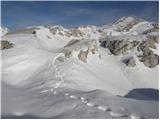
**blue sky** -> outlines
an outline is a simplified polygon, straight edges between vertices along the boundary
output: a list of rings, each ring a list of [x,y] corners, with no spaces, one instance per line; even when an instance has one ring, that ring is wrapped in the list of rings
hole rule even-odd
[[[158,2],[152,1],[134,1],[130,2],[124,1],[126,2],[118,1],[120,2],[112,1],[95,1],[97,2],[89,1],[81,1],[77,2],[71,1],[58,1],[44,1],[46,2],[38,1],[16,1],[3,1],[2,3],[1,1],[1,6],[2,26],[5,26],[11,29],[15,29],[27,26],[38,25],[42,25],[57,24],[61,25],[65,27],[73,27],[75,26],[88,24],[101,25],[110,23],[123,16],[135,15],[147,20],[152,21],[158,21]]]

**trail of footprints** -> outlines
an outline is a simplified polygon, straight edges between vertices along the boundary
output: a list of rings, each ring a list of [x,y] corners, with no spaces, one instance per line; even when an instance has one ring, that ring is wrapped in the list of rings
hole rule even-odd
[[[128,117],[132,119],[139,119],[140,117],[136,115],[132,114],[124,114],[124,112],[120,113],[121,112],[114,112],[113,110],[106,106],[102,106],[89,101],[90,100],[83,97],[78,97],[67,92],[63,94],[65,96],[71,99],[79,100],[84,104],[89,107],[93,107],[96,108],[101,111],[109,113],[109,115],[113,118],[117,118]],[[59,71],[56,65],[54,63],[55,75],[58,79],[59,77],[59,81],[57,82],[55,87],[50,89],[51,90],[44,90],[39,93],[42,93],[51,92],[55,95],[57,95],[57,89],[61,86],[59,85],[63,85],[61,84],[65,82],[64,81],[63,77]],[[123,111],[125,111],[124,107],[122,110]]]
[[[99,110],[104,112],[108,112],[111,116],[116,118],[117,116],[117,118],[120,117],[127,117],[128,115],[121,113],[113,112],[109,107],[105,106],[98,105],[92,102],[91,102],[87,99],[83,97],[77,97],[74,95],[70,95],[69,93],[65,93],[65,96],[67,96],[72,99],[76,99],[79,100],[87,106],[89,107],[93,107],[98,109]]]

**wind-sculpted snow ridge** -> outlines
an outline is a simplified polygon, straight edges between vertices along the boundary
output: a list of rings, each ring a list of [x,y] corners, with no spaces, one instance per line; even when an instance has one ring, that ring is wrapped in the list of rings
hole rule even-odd
[[[158,49],[158,27],[155,23],[144,21],[138,18],[129,16],[131,17],[125,17],[110,25],[106,26],[98,27],[91,25],[80,26],[76,28],[67,29],[60,26],[34,26],[10,32],[3,36],[1,40],[6,41],[7,45],[3,44],[5,49],[2,49],[2,118],[78,118],[118,118],[123,119],[128,118],[132,119],[139,118],[158,118],[158,66],[159,62]],[[8,43],[12,43],[13,47],[8,47]],[[118,31],[117,26],[121,26]]]

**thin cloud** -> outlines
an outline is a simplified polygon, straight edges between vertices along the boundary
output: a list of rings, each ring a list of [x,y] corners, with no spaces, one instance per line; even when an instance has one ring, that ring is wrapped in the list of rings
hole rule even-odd
[[[158,19],[158,4],[154,2],[118,2],[111,2],[107,1],[102,3],[101,1],[97,1],[96,4],[92,2],[87,2],[83,1],[79,2],[59,2],[55,1],[45,2],[26,2],[23,1],[19,2],[2,2],[2,25],[7,26],[11,28],[17,28],[27,26],[37,25],[44,24],[59,24],[63,26],[68,27],[77,26],[83,24],[92,24],[99,25],[106,24],[110,23],[123,16],[134,15],[141,17],[148,20],[154,20],[154,21]]]

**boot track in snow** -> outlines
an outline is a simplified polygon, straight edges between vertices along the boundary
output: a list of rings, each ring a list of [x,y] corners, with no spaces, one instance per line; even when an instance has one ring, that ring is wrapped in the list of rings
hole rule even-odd
[[[70,92],[67,92],[61,95],[68,97],[70,99],[80,100],[81,102],[82,103],[86,105],[84,106],[96,108],[100,111],[109,113],[109,115],[113,118],[123,118],[121,117],[134,119],[136,118],[140,118],[139,116],[132,114],[128,114],[130,113],[126,114],[124,113],[126,109],[124,108],[123,107],[122,113],[118,112],[114,112],[112,109],[107,106],[99,105],[89,101],[89,99],[85,98],[82,96],[78,97],[69,93]],[[56,83],[55,87],[48,90],[44,90],[39,93],[44,93],[51,92],[55,95],[59,94],[58,93],[57,91],[64,82],[64,77],[59,70],[56,64],[55,63],[56,59],[61,55],[58,55],[53,59],[52,66],[54,69],[54,73],[57,79],[58,77],[59,81]]]

